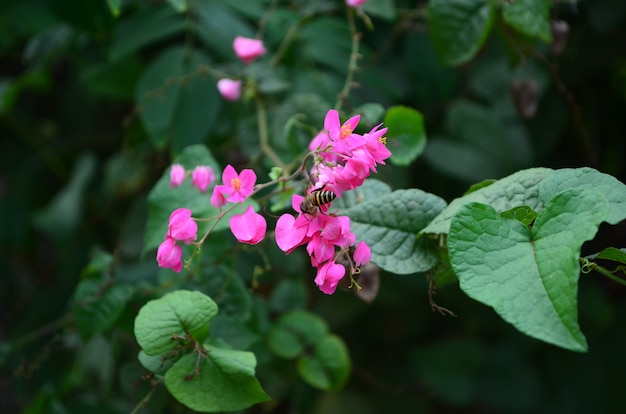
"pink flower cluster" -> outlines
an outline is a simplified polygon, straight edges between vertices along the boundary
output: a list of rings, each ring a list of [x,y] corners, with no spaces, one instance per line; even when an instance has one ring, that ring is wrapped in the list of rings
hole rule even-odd
[[[171,268],[178,273],[182,268],[182,249],[178,241],[189,244],[196,240],[198,228],[196,221],[191,217],[192,211],[183,207],[172,212],[169,219],[168,230],[164,242],[158,247],[156,260],[159,266],[165,268]],[[239,175],[232,166],[228,165],[222,173],[222,184],[214,186],[210,204],[221,209],[227,202],[238,203],[245,201],[252,194],[256,181],[256,174],[251,169],[244,169]],[[265,218],[261,215],[255,212],[251,205],[247,207],[245,213],[231,216],[229,223],[231,231],[238,241],[247,244],[257,244],[265,237],[267,226]],[[204,193],[214,180],[214,172],[210,167],[200,166],[194,169],[192,173],[192,185],[196,186]],[[186,177],[186,172],[183,166],[175,163],[170,170],[170,187],[180,186]]]
[[[172,212],[169,218],[168,229],[165,240],[159,247],[157,251],[157,262],[160,267],[173,269],[176,273],[182,269],[182,247],[177,243],[178,241],[189,244],[196,240],[198,227],[196,222],[191,216],[191,210],[183,208],[179,208]]]
[[[360,120],[359,116],[352,117],[341,125],[337,111],[331,110],[327,113],[324,123],[325,130],[316,136],[311,142],[310,149],[319,156],[312,170],[311,176],[315,181],[312,189],[322,189],[334,192],[339,198],[344,191],[355,189],[361,185],[371,172],[376,172],[376,164],[382,164],[391,154],[387,148],[384,136],[388,128],[380,129],[381,125],[376,126],[368,133],[361,135],[353,133]],[[302,212],[301,207],[304,197],[295,194],[292,198],[292,205],[298,216],[287,214],[282,215],[277,222],[275,234],[277,244],[281,250],[289,253],[299,246],[305,244],[313,266],[317,268],[315,282],[323,293],[330,294],[334,293],[341,279],[345,276],[346,268],[336,262],[338,255],[349,255],[349,248],[355,245],[356,237],[350,230],[350,217],[327,214],[328,206],[319,206],[319,214],[312,215]],[[372,251],[363,241],[355,247],[352,258],[348,257],[353,275],[361,265],[370,261]],[[335,248],[339,248],[339,254],[335,253]]]

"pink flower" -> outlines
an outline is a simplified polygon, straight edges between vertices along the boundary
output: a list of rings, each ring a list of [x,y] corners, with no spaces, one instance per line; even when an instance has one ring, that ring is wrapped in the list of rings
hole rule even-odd
[[[225,79],[220,79],[217,83],[217,87],[220,93],[224,99],[231,101],[238,101],[241,95],[241,91],[242,81],[223,78]]]
[[[169,221],[167,237],[171,238],[175,240],[182,241],[186,244],[189,244],[196,239],[198,227],[196,222],[191,217],[192,211],[184,208],[180,208],[173,211],[169,217]]]
[[[358,126],[360,119],[360,114],[352,117],[342,124],[340,124],[339,113],[335,110],[329,110],[324,121],[324,127],[328,132],[328,134],[337,152],[345,154],[349,154],[351,150],[362,143],[362,137],[356,134],[353,134],[354,129]]]
[[[386,145],[386,137],[383,136],[387,132],[388,128],[378,129],[381,125],[377,125],[368,133],[364,134],[365,142],[365,149],[367,150],[374,161],[379,164],[385,164],[384,160],[390,157],[391,153],[388,149]]]
[[[320,234],[326,240],[334,245],[341,247],[346,247],[351,246],[356,242],[356,237],[350,230],[350,218],[346,216],[329,216],[328,224],[323,228]]]
[[[238,36],[234,39],[233,46],[234,50],[236,54],[244,63],[248,64],[257,58],[265,54],[266,50],[261,40]]]
[[[178,164],[174,164],[171,168],[170,173],[170,188],[176,187],[181,185],[184,181],[186,177],[186,173],[185,169],[182,165]]]
[[[316,277],[315,282],[319,287],[322,292],[326,294],[332,294],[334,293],[339,282],[345,275],[345,267],[341,265],[337,264],[332,260],[326,263],[319,268],[318,267],[318,272]]]
[[[353,255],[356,267],[359,267],[364,264],[368,263],[371,259],[371,250],[367,244],[363,241],[358,243]]]
[[[216,185],[213,190],[213,192],[210,201],[213,206],[217,208],[223,207],[227,202],[227,201],[223,193],[223,191],[225,187],[224,185]]]
[[[223,183],[224,185],[220,187],[221,192],[223,196],[228,196],[228,202],[240,202],[245,200],[253,191],[254,186],[256,182],[256,175],[252,169],[246,169],[242,170],[241,174],[237,174],[234,168],[229,164],[224,170],[222,177]]]
[[[255,213],[252,206],[248,206],[246,212],[242,215],[235,215],[230,218],[229,224],[232,232],[239,242],[250,244],[258,244],[265,236],[267,225],[266,221],[262,215]]]
[[[275,230],[275,237],[277,245],[280,249],[288,254],[296,248],[306,242],[305,238],[309,223],[300,219],[304,217],[300,214],[297,219],[289,214],[284,214],[278,219]]]
[[[156,259],[159,267],[166,268],[171,268],[176,272],[180,272],[182,268],[182,248],[178,245],[174,239],[170,237],[166,237],[165,241],[161,243],[159,247],[158,247]]]
[[[215,178],[215,174],[211,167],[207,166],[196,166],[192,173],[192,181],[191,185],[196,187],[203,193],[205,193],[209,185],[213,182]]]
[[[360,6],[366,3],[367,0],[346,0],[346,5],[353,8]]]

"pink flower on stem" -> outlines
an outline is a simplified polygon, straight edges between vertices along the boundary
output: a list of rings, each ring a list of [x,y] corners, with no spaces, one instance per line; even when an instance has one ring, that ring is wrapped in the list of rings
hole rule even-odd
[[[355,8],[360,6],[366,3],[367,0],[346,0],[346,5],[350,7]]]
[[[275,230],[275,237],[278,247],[287,254],[291,253],[295,248],[306,242],[305,239],[309,224],[303,216],[299,215],[297,219],[289,214],[283,214],[277,222]]]
[[[331,191],[339,198],[343,192],[359,187],[372,172],[376,172],[376,164],[382,164],[391,154],[387,148],[385,134],[388,130],[378,125],[364,135],[353,133],[361,118],[357,114],[341,124],[337,110],[329,110],[324,121],[325,131],[320,132],[312,141],[308,149],[315,152],[316,157],[310,176],[313,182],[307,193],[317,190]],[[287,214],[282,215],[277,222],[275,234],[277,246],[288,254],[298,246],[305,245],[313,266],[318,268],[315,282],[324,293],[330,294],[334,293],[339,282],[345,275],[346,267],[335,262],[337,257],[349,254],[350,248],[356,244],[356,235],[350,231],[350,218],[330,213],[330,203],[325,203],[313,211],[309,209],[306,214],[301,211],[302,196],[294,195],[292,199],[292,207],[298,213],[297,217]],[[371,250],[367,244],[360,242],[353,251],[350,271],[355,272],[358,267],[369,262],[371,258]]]
[[[362,240],[357,246],[354,252],[353,256],[355,263],[356,267],[360,267],[361,265],[366,264],[371,260],[371,250],[369,246]]]
[[[235,215],[230,218],[229,224],[232,232],[239,242],[250,244],[258,244],[265,236],[267,225],[265,218],[261,215],[255,212],[252,206],[249,205],[245,213],[241,215]]]
[[[244,201],[253,191],[254,186],[256,182],[256,175],[252,169],[245,169],[239,174],[237,174],[234,168],[229,164],[224,170],[223,175],[222,173],[223,186],[219,186],[223,196],[227,196],[227,201],[234,203]]]
[[[217,83],[218,90],[224,99],[231,101],[235,101],[239,100],[241,95],[241,91],[242,81],[238,80],[234,80],[226,78],[220,79]]]
[[[182,165],[178,164],[173,164],[170,170],[170,188],[176,187],[181,185],[185,181],[186,177],[186,173],[185,169]]]
[[[196,187],[203,193],[205,193],[209,185],[213,182],[215,178],[215,174],[212,168],[208,166],[196,166],[192,173],[192,181],[191,185]]]
[[[345,275],[345,267],[334,262],[334,260],[330,260],[320,267],[318,269],[317,275],[315,279],[315,282],[319,287],[322,292],[329,295],[334,293],[339,282]]]
[[[225,187],[224,185],[216,185],[213,190],[213,192],[210,201],[213,206],[217,208],[223,207],[227,202],[227,201],[224,195],[223,190]]]
[[[160,244],[158,248],[157,253],[156,259],[159,267],[166,268],[171,268],[176,272],[180,272],[182,268],[182,248],[178,245],[174,239],[170,237],[166,237],[165,241]]]
[[[194,219],[191,218],[191,210],[183,208],[179,208],[172,212],[169,218],[168,230],[167,237],[176,240],[184,242],[185,244],[189,244],[195,240],[196,240],[198,227]]]
[[[362,143],[362,136],[353,133],[354,129],[358,126],[360,119],[360,114],[352,117],[342,124],[340,122],[339,113],[335,110],[329,110],[324,121],[324,128],[326,129],[336,151],[340,153],[349,154],[351,150]]]
[[[234,39],[233,46],[234,50],[236,54],[244,63],[248,64],[257,58],[265,54],[266,50],[261,40],[238,36]]]

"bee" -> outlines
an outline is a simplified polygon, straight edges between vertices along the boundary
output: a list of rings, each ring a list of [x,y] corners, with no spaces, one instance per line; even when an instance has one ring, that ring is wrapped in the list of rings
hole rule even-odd
[[[321,189],[317,189],[312,191],[307,195],[304,198],[301,203],[300,208],[303,213],[309,214],[315,216],[319,210],[320,211],[320,207],[331,202],[336,198],[336,194],[330,191],[325,190]]]

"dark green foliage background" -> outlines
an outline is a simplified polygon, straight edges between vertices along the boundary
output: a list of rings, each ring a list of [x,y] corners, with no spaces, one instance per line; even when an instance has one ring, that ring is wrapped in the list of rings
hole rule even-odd
[[[253,102],[226,103],[218,99],[211,76],[199,80],[207,95],[188,96],[187,105],[206,109],[206,125],[184,112],[183,138],[159,141],[146,129],[134,100],[151,65],[166,51],[185,46],[198,50],[197,60],[226,73],[240,69],[229,44],[235,35],[253,36],[270,1],[193,1],[198,14],[186,20],[165,2],[124,1],[121,16],[113,17],[105,0],[1,1],[0,27],[0,413],[126,413],[150,391],[137,357],[139,348],[133,336],[133,321],[141,305],[179,286],[214,294],[233,271],[241,277],[223,297],[214,297],[223,313],[214,329],[242,349],[250,346],[258,360],[257,377],[274,402],[247,412],[337,413],[342,412],[618,412],[626,410],[623,348],[626,343],[626,295],[623,288],[592,273],[581,277],[579,292],[580,323],[591,351],[579,355],[523,336],[486,307],[465,296],[454,283],[437,291],[436,302],[454,311],[459,317],[442,316],[429,309],[426,276],[382,274],[380,294],[370,306],[343,290],[330,297],[318,292],[306,257],[297,253],[285,258],[270,238],[260,250],[237,247],[227,231],[211,237],[203,248],[202,279],[187,281],[158,270],[153,251],[143,254],[148,193],[184,145],[200,142],[207,144],[220,165],[245,166],[258,152]],[[347,112],[371,102],[412,107],[423,113],[429,140],[424,155],[408,167],[384,166],[376,176],[394,189],[418,188],[450,200],[481,179],[498,178],[534,165],[554,168],[590,166],[626,182],[626,42],[626,2],[606,0],[555,3],[551,14],[569,22],[572,31],[567,49],[558,59],[549,55],[545,44],[528,42],[547,57],[570,97],[566,97],[544,65],[515,46],[524,41],[499,22],[475,60],[453,69],[438,62],[427,28],[423,2],[371,0],[368,8],[376,30],[370,31],[359,21],[363,36],[357,83],[344,108]],[[324,120],[320,107],[331,108],[346,76],[350,42],[342,1],[331,1],[277,1],[272,19],[266,21],[264,41],[274,52],[290,26],[300,19],[305,23],[273,73],[258,73],[260,65],[247,68],[268,101],[272,146],[289,163]],[[265,328],[248,324],[261,308],[274,318],[288,310],[301,308],[317,313],[348,346],[354,370],[346,388],[334,394],[317,391],[299,379],[293,362],[276,358],[255,334]],[[526,122],[516,115],[508,92],[512,79],[536,78],[540,92],[538,113]],[[602,227],[596,239],[583,246],[583,254],[626,245],[624,225]],[[101,302],[75,308],[74,292],[95,292],[109,276],[120,286]],[[143,412],[188,412],[160,386]],[[117,315],[113,324],[95,318],[86,332],[83,309]],[[284,126],[295,112],[305,114],[305,127],[285,132]],[[256,161],[253,166],[263,178],[272,165]],[[252,281],[256,265],[272,269]],[[233,326],[241,328],[236,336],[228,332]],[[254,296],[246,294],[258,282]]]

